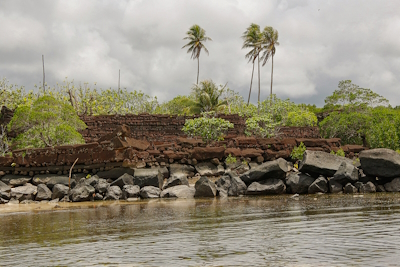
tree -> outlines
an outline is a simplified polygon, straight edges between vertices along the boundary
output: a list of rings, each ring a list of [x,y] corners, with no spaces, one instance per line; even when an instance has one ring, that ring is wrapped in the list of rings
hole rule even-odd
[[[163,103],[156,108],[156,113],[159,114],[165,114],[184,115],[191,115],[193,114],[192,110],[195,103],[193,97],[183,96],[180,95],[167,102]]]
[[[251,80],[247,105],[249,105],[252,86],[254,70],[254,64],[256,59],[258,58],[258,86],[259,90],[258,97],[258,104],[260,101],[260,66],[259,55],[261,51],[261,42],[262,36],[260,30],[260,26],[256,24],[252,23],[246,30],[243,34],[242,38],[244,41],[242,48],[243,49],[248,48],[252,49],[245,55],[245,58],[247,58],[250,60],[247,62],[252,62],[253,66],[252,71]]]
[[[271,98],[272,96],[273,75],[273,60],[276,50],[276,46],[280,45],[279,44],[278,39],[279,36],[278,31],[273,29],[273,27],[268,26],[266,27],[265,27],[262,33],[262,50],[264,50],[264,52],[261,59],[263,60],[263,66],[265,65],[269,58],[271,58],[272,63],[271,76],[271,88],[270,92]]]
[[[200,85],[197,84],[192,88],[195,101],[191,109],[194,114],[198,114],[202,112],[211,112],[209,111],[217,112],[225,108],[227,104],[226,100],[222,101],[219,98],[223,93],[225,89],[226,85],[219,88],[212,80],[205,80],[200,82]]]
[[[86,128],[85,123],[79,119],[79,118],[71,105],[62,102],[50,96],[43,96],[34,101],[32,105],[26,105],[20,106],[16,109],[13,117],[8,126],[8,131],[15,131],[20,134],[13,140],[13,145],[19,148],[29,148],[52,147],[62,145],[84,143],[84,140],[78,130],[82,130]]]
[[[197,59],[198,63],[197,81],[196,84],[198,84],[199,76],[199,59],[202,48],[208,54],[209,54],[208,49],[204,46],[204,42],[208,40],[212,41],[212,39],[211,38],[206,36],[206,34],[205,30],[200,27],[201,26],[195,24],[186,32],[187,36],[183,39],[185,40],[189,40],[189,43],[188,43],[182,47],[182,49],[188,47],[189,47],[187,53],[191,53],[191,58],[193,59]]]

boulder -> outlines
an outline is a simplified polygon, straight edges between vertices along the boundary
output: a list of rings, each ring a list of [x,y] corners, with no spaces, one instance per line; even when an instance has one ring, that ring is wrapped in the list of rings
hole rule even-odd
[[[242,174],[250,170],[249,164],[241,162],[242,161],[237,161],[236,163],[232,163],[228,164],[225,163],[225,167],[227,171],[231,170],[234,171],[239,174]]]
[[[318,178],[309,186],[308,191],[309,194],[322,193],[327,193],[328,191],[328,182],[326,178],[321,176]]]
[[[358,190],[355,186],[350,183],[348,183],[344,186],[343,191],[344,193],[349,194],[353,194],[358,192]]]
[[[190,177],[194,176],[195,169],[193,166],[181,164],[170,164],[169,169],[170,177]]]
[[[192,150],[191,151],[191,158],[193,158],[197,160],[201,160],[202,161],[215,158],[221,159],[224,158],[225,147],[196,147]]]
[[[384,185],[385,190],[388,192],[400,192],[400,178],[396,178],[392,180],[392,181],[385,184]]]
[[[10,197],[13,198],[14,198],[19,201],[28,200],[34,200],[37,193],[37,187],[29,183],[28,183],[23,186],[16,187],[11,189]]]
[[[58,184],[62,184],[68,186],[69,184],[69,176],[62,175],[48,174],[41,174],[39,175],[35,175],[32,180],[33,184],[37,185],[41,184],[45,184],[49,189],[52,189],[54,185]],[[71,186],[74,180],[71,176]]]
[[[163,185],[163,176],[161,172],[156,168],[152,168],[154,169],[135,169],[134,180],[133,184],[135,185],[139,185],[140,188],[147,186],[152,186],[157,187],[161,189]]]
[[[312,176],[317,177],[320,175],[327,177],[332,177],[337,171],[342,163],[345,162],[351,165],[352,164],[352,160],[342,157],[328,153],[320,151],[316,151],[306,150],[303,156],[303,160],[301,162],[299,166],[299,171],[310,174]]]
[[[160,167],[158,168],[161,173],[163,176],[163,178],[167,178],[170,177],[168,168],[166,167]]]
[[[222,197],[227,197],[228,195],[228,191],[231,185],[231,179],[229,175],[223,175],[215,182],[217,191],[219,196]]]
[[[122,195],[122,191],[120,187],[116,185],[109,187],[104,198],[104,200],[119,200]]]
[[[273,179],[268,179],[264,181],[260,182],[255,182],[251,183],[247,189],[246,194],[249,195],[263,195],[278,194],[282,194],[286,192],[286,187],[282,180],[281,179],[271,178]]]
[[[185,185],[189,186],[189,184],[188,180],[185,176],[182,176],[178,177],[172,177],[168,178],[164,185],[163,186],[163,190],[167,189],[168,188],[180,185]]]
[[[145,199],[152,198],[159,198],[161,191],[159,188],[160,187],[149,186],[145,186],[140,189],[140,194],[141,198]]]
[[[11,187],[5,184],[4,182],[0,181],[0,198],[2,198],[6,200],[9,200],[10,198]]]
[[[377,186],[376,184],[376,192],[386,192],[384,185],[382,185],[378,184]]]
[[[160,197],[163,198],[185,198],[185,199],[189,198],[193,198],[195,194],[195,190],[194,188],[187,185],[178,185],[176,186],[170,187],[162,191]]]
[[[134,174],[134,169],[122,167],[117,167],[119,168],[114,168],[110,170],[106,171],[101,171],[96,173],[96,174],[99,178],[108,179],[112,179],[114,180],[120,177],[124,174],[126,173],[133,176]]]
[[[52,191],[44,184],[39,184],[37,187],[37,192],[35,200],[38,201],[47,200],[51,200],[52,198]]]
[[[90,177],[86,179],[86,183],[94,187],[96,187],[97,183],[98,183],[99,179],[98,175],[93,175],[95,176],[90,176]]]
[[[61,184],[57,184],[53,186],[52,191],[52,199],[60,199],[60,200],[66,196],[68,196],[69,189],[68,186]]]
[[[112,186],[118,186],[122,189],[125,185],[131,185],[135,184],[133,182],[134,178],[133,176],[126,173],[125,173],[109,185]]]
[[[96,192],[101,193],[99,194],[103,194],[106,193],[110,185],[105,179],[100,178],[97,183],[95,187]]]
[[[235,172],[234,172],[229,171],[225,173],[230,177],[230,186],[228,189],[228,196],[238,196],[243,195],[246,193],[247,187],[246,185]]]
[[[285,179],[287,173],[290,169],[289,165],[287,161],[281,158],[272,161],[266,162],[262,164],[255,168],[251,169],[240,176],[240,179],[247,185],[251,184],[252,182],[265,180],[269,178],[280,179]]]
[[[99,200],[103,200],[104,198],[102,194],[98,193],[96,193],[94,197],[94,200],[98,201]]]
[[[331,179],[328,181],[329,187],[329,192],[332,193],[339,193],[343,192],[343,185]]]
[[[366,150],[360,152],[359,157],[361,165],[361,168],[364,172],[367,175],[375,177],[391,178],[400,177],[400,154],[395,151],[389,149],[381,148]]]
[[[198,163],[195,167],[196,171],[202,176],[215,176],[223,174],[225,171],[224,167],[221,165],[219,165],[217,166],[210,162],[200,162],[202,163]]]
[[[217,192],[216,188],[215,183],[211,182],[206,176],[202,176],[195,184],[195,193],[194,197],[215,197]]]
[[[353,184],[358,181],[359,177],[359,173],[357,168],[353,165],[346,162],[342,162],[339,168],[331,179],[332,180],[344,185],[348,183],[352,183]]]
[[[291,173],[286,177],[286,181],[287,191],[293,194],[306,194],[308,193],[308,189],[310,186],[315,180],[315,178],[309,176],[298,172],[296,173]]]
[[[1,178],[1,181],[11,186],[15,187],[19,186],[24,185],[31,182],[32,178],[28,176],[17,175],[13,175],[9,174],[10,175],[6,175]]]
[[[140,187],[137,185],[125,185],[122,190],[122,198],[125,199],[132,198],[136,198],[140,197]]]
[[[369,181],[369,182],[366,183],[361,185],[359,189],[359,192],[362,193],[372,193],[376,192],[376,187],[373,183]]]
[[[92,186],[85,183],[84,180],[81,179],[77,185],[69,192],[69,199],[74,202],[87,201],[92,200],[95,194],[95,188]]]

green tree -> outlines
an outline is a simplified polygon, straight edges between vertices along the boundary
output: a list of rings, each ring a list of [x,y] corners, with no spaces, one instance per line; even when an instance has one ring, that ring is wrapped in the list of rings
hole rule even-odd
[[[264,52],[261,59],[263,60],[263,66],[265,65],[269,58],[271,58],[272,63],[271,76],[271,83],[270,96],[272,97],[273,74],[273,61],[276,50],[276,46],[280,45],[279,44],[278,39],[279,35],[277,30],[273,29],[273,27],[268,26],[266,27],[265,27],[262,33],[262,49]]]
[[[187,96],[182,96],[180,95],[167,102],[163,103],[157,107],[155,112],[158,114],[164,114],[183,115],[193,115],[192,109],[195,104],[193,97]]]
[[[259,88],[258,95],[258,104],[260,101],[260,62],[259,55],[261,51],[261,43],[262,37],[259,25],[253,23],[246,29],[247,30],[243,33],[242,38],[244,41],[242,48],[243,49],[248,48],[252,49],[245,55],[245,58],[247,58],[250,60],[247,62],[252,62],[253,68],[252,66],[252,71],[251,80],[248,99],[247,105],[249,105],[252,86],[254,70],[255,60],[258,59],[258,90]]]
[[[193,86],[192,91],[193,96],[195,100],[194,104],[191,109],[194,114],[198,114],[202,112],[211,112],[209,111],[217,112],[223,110],[227,104],[226,100],[219,100],[224,91],[227,85],[218,87],[212,80],[205,80],[200,82],[200,85],[197,84]]]
[[[13,117],[8,126],[8,131],[15,131],[20,134],[13,140],[13,145],[19,148],[29,148],[52,147],[60,145],[85,143],[78,130],[82,130],[86,128],[86,126],[79,118],[71,105],[63,103],[51,96],[43,96],[34,101],[32,105],[26,105],[20,106],[16,109]]]
[[[208,40],[212,41],[211,37],[206,36],[206,31],[200,27],[201,26],[195,24],[188,30],[186,34],[187,36],[183,39],[185,40],[189,40],[189,43],[188,43],[182,47],[182,49],[188,47],[188,49],[187,53],[191,53],[191,58],[193,59],[197,59],[198,63],[197,81],[196,84],[198,84],[199,78],[199,59],[202,48],[208,54],[209,54],[208,50],[205,46],[204,43]]]

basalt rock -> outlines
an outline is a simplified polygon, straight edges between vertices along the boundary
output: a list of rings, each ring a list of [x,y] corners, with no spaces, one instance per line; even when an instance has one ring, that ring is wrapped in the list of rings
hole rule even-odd
[[[223,174],[225,171],[224,167],[221,165],[219,165],[217,166],[210,162],[200,162],[202,163],[198,163],[195,167],[196,171],[202,176],[215,176]]]
[[[183,198],[187,199],[189,198],[193,198],[195,194],[195,189],[187,185],[179,185],[171,187],[170,187],[162,191],[160,197],[163,198]]]
[[[282,194],[286,192],[286,187],[282,180],[280,179],[271,178],[261,182],[255,182],[251,183],[247,189],[246,194],[249,195],[263,195],[278,194]]]
[[[140,194],[141,198],[147,199],[150,198],[159,198],[160,196],[161,191],[158,187],[150,186],[144,186],[144,187],[140,189]]]
[[[251,169],[240,176],[240,179],[247,185],[251,184],[252,182],[261,181],[272,178],[277,179],[285,179],[287,172],[291,169],[287,161],[281,158],[278,159],[273,161],[263,163],[257,167]]]
[[[348,183],[344,186],[343,191],[344,193],[349,194],[353,194],[358,192],[358,190],[355,186],[350,183]]]
[[[195,169],[193,166],[181,164],[170,164],[169,169],[170,177],[189,177],[194,176]]]
[[[76,186],[76,187],[72,189],[69,193],[69,197],[73,202],[88,201],[92,199],[93,199],[95,192],[95,188],[92,186],[80,181]]]
[[[39,184],[37,187],[37,192],[35,200],[38,201],[47,200],[51,200],[52,198],[52,191],[44,184]]]
[[[359,192],[362,193],[372,193],[376,192],[376,187],[373,183],[369,181],[369,182],[365,183],[367,184],[362,184],[359,189]]]
[[[104,200],[119,200],[122,195],[122,191],[120,187],[116,185],[109,187],[104,198]]]
[[[327,193],[328,191],[328,182],[325,177],[320,176],[319,178],[318,178],[309,186],[308,191],[309,194],[322,193]]]
[[[373,149],[362,151],[359,155],[361,166],[365,174],[371,176],[375,177],[392,178],[400,176],[400,154],[395,151],[389,149],[381,148],[376,148],[378,149]]]
[[[163,182],[163,176],[161,172],[156,168],[152,168],[154,169],[135,169],[134,180],[133,184],[135,185],[139,185],[139,187],[152,186],[157,187],[162,190]]]
[[[126,173],[133,176],[134,174],[134,170],[130,168],[120,167],[119,168],[115,168],[107,171],[101,171],[97,173],[97,174],[99,178],[108,179],[112,179],[114,180],[120,177],[124,174]]]
[[[122,198],[125,199],[132,198],[136,198],[140,197],[140,187],[137,185],[125,185],[122,190]]]
[[[206,176],[202,176],[195,184],[195,193],[194,197],[215,197],[217,192],[215,184],[209,180]]]
[[[62,199],[66,196],[68,196],[69,189],[68,186],[61,184],[57,184],[53,186],[52,190],[52,194],[51,198],[54,199]]]
[[[133,176],[126,173],[125,173],[109,185],[112,186],[118,186],[122,189],[125,185],[133,185],[134,183],[134,178]]]
[[[19,175],[6,175],[1,178],[1,181],[9,185],[14,187],[24,185],[31,182],[32,178],[30,177]]]
[[[184,185],[189,186],[189,184],[188,179],[184,176],[180,176],[182,177],[172,177],[168,178],[166,182],[163,187],[163,190],[180,185]]]
[[[392,181],[385,184],[384,185],[385,190],[388,192],[400,192],[400,178],[394,178]]]
[[[331,179],[328,181],[329,187],[329,192],[332,193],[342,193],[343,191],[343,185]]]
[[[348,183],[352,183],[352,184],[358,181],[359,177],[359,173],[357,168],[353,165],[346,162],[342,162],[339,168],[331,179],[332,180],[344,185]]]
[[[19,201],[28,200],[34,200],[37,193],[37,187],[29,183],[28,183],[23,186],[15,187],[16,188],[11,188],[11,198],[14,198]]]
[[[308,189],[310,186],[315,180],[316,179],[312,177],[298,172],[296,173],[291,173],[286,177],[286,181],[287,191],[293,194],[304,194],[308,193]]]
[[[102,194],[106,193],[110,185],[105,179],[100,178],[98,181],[98,182],[95,187],[96,192],[97,192],[101,194]]]

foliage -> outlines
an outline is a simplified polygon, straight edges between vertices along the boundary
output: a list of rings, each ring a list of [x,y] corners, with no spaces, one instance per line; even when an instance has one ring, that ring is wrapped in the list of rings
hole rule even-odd
[[[183,128],[182,127],[182,131],[186,134],[192,137],[200,136],[205,142],[215,141],[219,141],[224,139],[224,135],[229,129],[234,127],[234,125],[228,121],[221,118],[209,117],[210,114],[204,113],[202,117],[197,118],[193,119],[187,119]]]
[[[291,158],[295,160],[303,160],[303,156],[305,151],[306,151],[306,147],[302,141],[299,146],[295,146],[292,151],[290,155]]]
[[[7,136],[6,130],[4,126],[2,125],[0,125],[0,156],[3,156],[9,152],[9,142]]]
[[[264,138],[268,138],[274,136],[276,128],[279,124],[274,122],[270,114],[265,114],[263,115],[256,115],[247,119],[246,121],[246,125],[245,134],[248,136],[254,136]]]
[[[194,106],[195,102],[193,98],[194,97],[182,96],[180,95],[167,102],[163,103],[156,108],[155,113],[159,114],[188,115],[193,115],[192,108]]]
[[[278,39],[279,35],[277,30],[270,26],[266,26],[268,27],[265,27],[262,33],[262,49],[264,52],[261,58],[263,62],[263,66],[265,65],[269,58],[271,58],[272,63],[271,74],[271,81],[270,96],[272,97],[273,74],[273,65],[274,67],[273,61],[276,50],[276,46],[280,45],[279,44]]]
[[[332,150],[330,153],[330,154],[339,156],[344,157],[345,157],[345,153],[342,148],[341,148],[336,151],[336,152]]]
[[[11,131],[22,132],[13,140],[13,144],[18,148],[28,148],[51,147],[59,145],[74,144],[85,143],[78,131],[86,128],[86,126],[79,118],[76,114],[72,106],[64,103],[51,96],[43,96],[34,101],[32,105],[24,105],[20,106],[16,109],[13,117],[8,126],[8,130]]]
[[[287,117],[285,125],[288,126],[295,126],[299,127],[306,126],[316,126],[317,124],[317,119],[316,115],[308,110],[304,109],[300,109],[296,111],[292,111],[288,113],[287,112]]]
[[[3,78],[0,82],[0,107],[4,105],[5,106],[12,110],[16,109],[18,106],[27,104],[32,103],[33,99],[36,97],[33,92],[34,91],[29,91],[27,94],[25,91],[25,87],[12,84],[8,83],[10,82],[5,78]]]
[[[194,103],[191,107],[191,111],[195,114],[198,114],[202,112],[211,112],[209,111],[216,112],[221,111],[225,108],[227,104],[226,100],[222,101],[219,99],[225,90],[226,86],[218,86],[211,80],[205,80],[200,82],[200,85],[194,85],[192,89],[192,94],[194,99]]]
[[[237,161],[236,157],[234,157],[230,154],[226,157],[225,162],[227,164],[232,164],[237,162]]]

